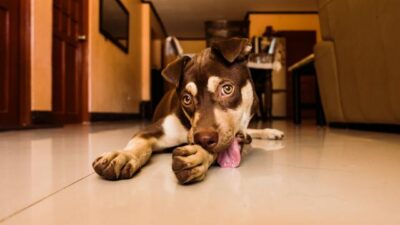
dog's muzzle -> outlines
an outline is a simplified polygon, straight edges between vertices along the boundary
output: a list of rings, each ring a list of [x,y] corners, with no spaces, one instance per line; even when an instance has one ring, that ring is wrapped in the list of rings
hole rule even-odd
[[[212,151],[218,143],[218,134],[216,131],[208,130],[199,130],[201,131],[197,131],[194,135],[194,140],[195,144],[197,144],[201,146],[205,149],[209,151]]]

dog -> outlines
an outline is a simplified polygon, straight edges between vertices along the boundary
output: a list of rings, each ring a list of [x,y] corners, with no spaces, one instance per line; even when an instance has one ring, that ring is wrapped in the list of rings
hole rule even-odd
[[[167,92],[156,108],[152,124],[139,132],[130,140],[125,149],[106,153],[97,158],[92,165],[96,173],[107,180],[130,179],[136,172],[148,162],[153,152],[160,152],[166,149],[175,148],[172,153],[173,160],[172,169],[179,183],[186,184],[204,180],[209,167],[217,161],[222,167],[237,167],[240,163],[241,158],[245,153],[244,147],[251,143],[252,138],[269,139],[282,139],[284,135],[281,131],[273,129],[248,129],[249,122],[258,109],[258,100],[249,70],[247,66],[248,56],[251,50],[251,45],[247,39],[241,38],[234,38],[216,42],[210,47],[191,57],[183,56],[168,64],[162,72],[162,76],[174,87],[171,91]]]

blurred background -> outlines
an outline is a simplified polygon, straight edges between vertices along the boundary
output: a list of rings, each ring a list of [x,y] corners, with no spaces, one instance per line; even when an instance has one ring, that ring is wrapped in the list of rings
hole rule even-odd
[[[398,125],[400,121],[399,87],[400,81],[396,63],[400,57],[399,32],[394,28],[399,18],[395,11],[399,6],[399,2],[393,0],[368,2],[341,0],[271,0],[267,1],[221,0],[217,1],[159,0],[146,1],[134,0],[22,0],[18,1],[0,0],[1,13],[0,21],[0,128],[4,130],[25,127],[58,126],[70,123],[150,118],[157,104],[168,86],[159,75],[163,67],[180,55],[196,53],[209,46],[215,41],[232,37],[247,37],[254,44],[249,64],[261,103],[257,118],[266,121],[274,119],[289,120],[296,124],[309,121],[318,125],[346,126],[355,125]]]

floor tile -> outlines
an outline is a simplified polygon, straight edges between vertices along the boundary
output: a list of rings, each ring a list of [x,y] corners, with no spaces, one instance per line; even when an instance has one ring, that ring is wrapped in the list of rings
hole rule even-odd
[[[254,140],[252,150],[244,159],[240,167],[236,169],[211,168],[205,181],[193,185],[183,186],[178,184],[171,170],[171,154],[156,154],[148,165],[141,170],[133,179],[113,182],[104,180],[94,174],[90,166],[91,161],[102,152],[123,146],[135,130],[139,129],[144,124],[104,124],[104,129],[84,126],[71,126],[63,129],[5,133],[0,135],[0,175],[4,178],[0,187],[1,191],[0,215],[7,215],[27,206],[27,208],[4,220],[3,224],[225,224],[400,224],[400,162],[400,135],[393,134],[321,128],[311,125],[296,127],[286,122],[274,122],[272,126],[285,131],[286,135],[284,141],[272,141]],[[30,206],[28,206],[41,198],[45,198]],[[267,124],[252,124],[261,127]]]

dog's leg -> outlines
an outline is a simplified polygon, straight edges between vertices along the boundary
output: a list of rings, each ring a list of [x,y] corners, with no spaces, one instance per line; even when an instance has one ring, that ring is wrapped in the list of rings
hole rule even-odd
[[[92,165],[97,174],[106,179],[113,180],[130,178],[143,166],[147,163],[151,156],[153,151],[160,151],[164,149],[176,146],[187,142],[187,129],[182,124],[175,114],[171,114],[166,117],[153,124],[137,134],[132,138],[124,150],[109,152],[102,155],[95,160]]]
[[[200,146],[198,145],[188,145],[176,148],[173,152],[173,161],[172,168],[178,180],[181,184],[185,184],[190,183],[201,181],[205,178],[209,167],[212,165],[216,158],[216,155],[210,153]]]
[[[267,129],[247,129],[246,133],[252,137],[253,138],[257,139],[261,139],[278,140],[283,139],[284,135],[284,133],[283,132],[276,129],[271,129],[265,128]]]

